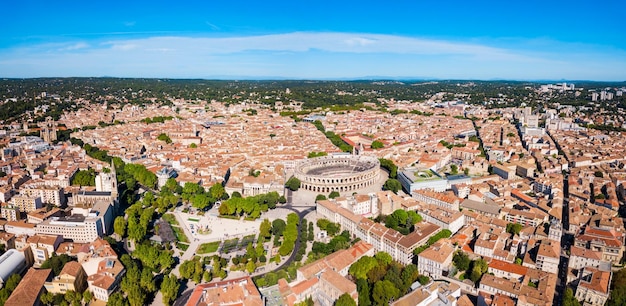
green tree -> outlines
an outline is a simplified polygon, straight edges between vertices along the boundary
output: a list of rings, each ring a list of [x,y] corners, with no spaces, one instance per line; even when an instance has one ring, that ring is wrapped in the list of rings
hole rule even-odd
[[[151,293],[155,292],[157,290],[155,281],[154,276],[150,270],[148,269],[143,269],[141,275],[140,281],[140,285],[146,292]]]
[[[178,296],[178,291],[180,287],[180,283],[175,275],[170,274],[170,275],[165,275],[161,284],[160,290],[162,294],[163,303],[166,305],[171,305]]]
[[[519,235],[519,234],[523,227],[521,224],[517,223],[508,223],[506,226],[506,232],[517,235]]]
[[[189,146],[189,148],[195,149],[196,147],[197,149],[197,144],[195,143],[191,143]]]
[[[350,275],[357,279],[367,279],[367,274],[370,270],[379,265],[379,262],[374,257],[364,256],[351,265],[348,271]]]
[[[114,306],[128,306],[129,304],[129,302],[124,296],[121,292],[115,292],[117,293],[113,293],[109,298],[107,305]]]
[[[456,175],[454,174],[458,174],[458,166],[454,164],[453,163],[450,167],[451,171],[451,174]]]
[[[285,186],[288,188],[292,191],[296,191],[300,188],[301,184],[300,180],[299,179],[295,177],[291,177],[286,183]]]
[[[397,194],[398,191],[402,189],[402,185],[401,184],[398,180],[394,179],[389,179],[384,183],[383,188],[385,190],[389,190]]]
[[[626,305],[626,268],[623,268],[614,273],[613,274],[613,278],[611,282],[611,287],[610,296],[606,304],[608,306]]]
[[[386,266],[390,264],[393,260],[393,259],[390,254],[389,254],[385,252],[379,252],[375,254],[375,258],[383,265]]]
[[[126,221],[123,216],[118,216],[114,221],[114,232],[122,238],[125,236],[126,230]]]
[[[334,304],[336,306],[354,306],[358,305],[356,303],[348,293],[343,293]]]
[[[561,306],[580,306],[580,303],[575,297],[572,289],[568,287],[565,291],[563,297]]]
[[[252,273],[255,271],[256,267],[255,263],[251,260],[246,264],[246,271],[251,274]]]
[[[327,197],[326,196],[322,194],[318,194],[316,197],[315,201],[326,200],[327,200]]]
[[[216,183],[210,187],[209,191],[210,197],[216,200],[224,200],[228,198],[228,195],[225,190],[221,183]]]
[[[259,236],[264,238],[265,239],[270,238],[271,236],[272,223],[267,219],[265,219],[261,222],[259,232]]]
[[[162,134],[158,135],[157,140],[163,141],[168,144],[172,143],[172,141],[170,137],[166,134],[164,133],[160,133]]]
[[[329,195],[330,200],[331,199],[334,199],[340,196],[340,193],[336,191],[332,191]]]
[[[374,301],[375,301],[377,305],[387,305],[390,301],[392,299],[399,297],[400,293],[399,289],[395,287],[393,283],[387,280],[381,280],[383,281],[376,282],[372,291],[372,297]]]
[[[128,301],[130,305],[131,306],[140,306],[145,305],[145,303],[147,296],[143,289],[137,284],[133,284],[129,289],[127,293],[126,291]]]
[[[468,269],[471,262],[471,261],[467,254],[459,250],[454,253],[453,258],[453,262],[455,267],[460,271],[464,271]]]
[[[77,172],[76,173],[72,179],[71,184],[71,185],[86,186],[95,186],[95,176],[96,178],[95,172],[92,168],[88,170],[81,170]]]
[[[82,297],[83,295],[83,302],[86,304],[93,300],[93,295],[89,289],[87,289],[83,292]]]
[[[272,223],[272,233],[277,236],[282,236],[284,231],[286,227],[286,224],[284,220],[280,219],[275,219]]]
[[[376,140],[371,143],[371,148],[374,149],[379,149],[384,148],[384,143],[380,142],[382,141]]]
[[[370,306],[371,304],[371,297],[369,284],[367,280],[363,278],[358,278],[356,281],[358,296],[358,305],[361,306]]]

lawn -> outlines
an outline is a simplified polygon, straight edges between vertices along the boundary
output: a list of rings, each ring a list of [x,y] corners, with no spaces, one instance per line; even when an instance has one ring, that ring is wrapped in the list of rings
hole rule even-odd
[[[180,243],[180,242],[176,244],[177,248],[183,251],[186,251],[189,247],[189,245],[188,244]]]
[[[201,220],[197,218],[188,218],[188,221],[194,222],[198,222]]]
[[[200,245],[196,251],[196,254],[204,254],[213,253],[217,251],[221,242],[217,241],[216,242],[206,243]]]
[[[176,237],[179,242],[189,243],[189,241],[184,232],[181,228],[174,226],[172,228]]]
[[[179,224],[176,219],[174,215],[170,214],[165,214],[161,217],[170,224],[173,225],[179,225]]]

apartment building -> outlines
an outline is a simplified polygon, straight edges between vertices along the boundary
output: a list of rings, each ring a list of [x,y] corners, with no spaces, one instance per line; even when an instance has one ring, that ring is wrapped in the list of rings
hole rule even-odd
[[[61,235],[66,239],[70,239],[75,242],[84,243],[93,242],[97,237],[102,237],[112,231],[113,211],[113,207],[110,202],[97,201],[94,206],[89,208],[75,207],[72,211],[72,215],[64,217],[53,217],[41,223],[37,224],[35,231],[40,234]]]
[[[328,219],[333,222],[339,223],[354,236],[372,245],[376,251],[383,251],[388,253],[396,260],[404,264],[410,264],[413,260],[413,250],[418,246],[425,243],[427,239],[435,234],[440,230],[440,227],[427,222],[422,222],[415,225],[415,231],[405,236],[398,232],[366,218],[357,215],[329,200],[317,201],[317,212],[323,217]]]
[[[66,201],[63,188],[64,187],[56,186],[38,185],[40,186],[31,186],[27,188],[23,188],[20,190],[20,194],[26,197],[31,198],[40,198],[42,203],[51,204],[58,206],[65,205]]]
[[[50,281],[45,283],[45,287],[48,292],[55,294],[65,294],[67,291],[82,292],[87,288],[87,276],[85,272],[80,263],[75,261],[71,261],[66,263],[59,275],[55,277]]]
[[[22,212],[30,212],[43,207],[43,203],[41,197],[37,196],[38,197],[31,197],[22,195],[18,195],[11,198],[11,202],[12,206],[18,208]]]
[[[590,267],[586,267],[581,272],[580,280],[577,285],[575,295],[576,299],[585,305],[592,306],[601,306],[605,304],[609,297],[610,293],[610,287],[612,275],[612,271],[604,271]]]
[[[30,246],[31,251],[34,259],[34,263],[36,267],[40,266],[43,262],[49,259],[55,251],[59,244],[63,241],[63,237],[58,235],[43,235],[37,234],[27,238],[27,242]]]
[[[421,252],[418,256],[418,270],[420,274],[429,276],[434,279],[440,278],[443,276],[448,276],[448,273],[452,265],[452,260],[455,248],[450,242],[441,240]]]

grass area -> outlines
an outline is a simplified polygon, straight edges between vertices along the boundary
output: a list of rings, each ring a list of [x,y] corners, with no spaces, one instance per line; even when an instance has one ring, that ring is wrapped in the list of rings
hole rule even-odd
[[[182,243],[178,242],[176,245],[178,249],[183,250],[181,251],[186,251],[189,247],[189,245],[187,244]]]
[[[173,230],[176,237],[179,242],[188,243],[190,242],[184,233],[184,232],[181,228],[173,226],[172,229]]]
[[[201,220],[197,218],[188,218],[188,221],[194,222],[198,222]]]
[[[179,225],[179,224],[176,219],[174,215],[166,213],[161,217],[171,225]]]
[[[215,241],[217,242],[205,243],[201,244],[196,251],[196,254],[206,254],[215,252],[218,250],[220,243],[219,241]]]
[[[461,280],[461,281],[465,279],[466,279],[466,275],[467,274],[463,273],[459,276],[459,280]]]

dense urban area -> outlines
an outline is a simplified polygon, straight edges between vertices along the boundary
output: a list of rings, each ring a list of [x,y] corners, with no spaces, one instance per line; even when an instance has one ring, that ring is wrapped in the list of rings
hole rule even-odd
[[[0,305],[326,305],[626,305],[625,231],[626,168],[626,83],[475,81],[238,81],[92,78],[0,79]]]

